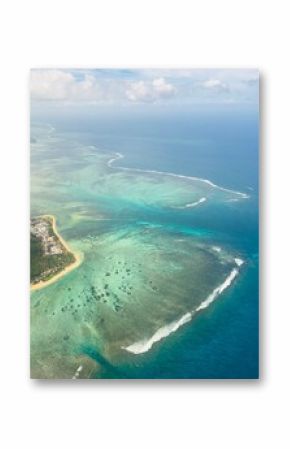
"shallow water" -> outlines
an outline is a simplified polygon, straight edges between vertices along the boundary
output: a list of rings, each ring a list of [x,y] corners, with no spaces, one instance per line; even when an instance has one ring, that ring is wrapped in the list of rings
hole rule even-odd
[[[159,167],[128,168],[118,152],[103,150],[92,140],[90,146],[86,138],[77,140],[71,132],[55,130],[43,125],[31,129],[35,142],[31,146],[31,215],[52,214],[56,216],[59,231],[72,247],[83,254],[84,260],[81,266],[55,283],[31,294],[31,368],[33,377],[220,377],[255,377],[257,363],[256,356],[247,374],[232,375],[232,368],[222,374],[219,368],[221,360],[216,361],[216,368],[209,366],[207,371],[201,354],[198,368],[193,365],[201,345],[206,344],[207,338],[202,339],[202,321],[206,311],[221,313],[217,308],[219,298],[239,298],[239,285],[246,276],[245,287],[250,278],[245,275],[258,267],[252,257],[245,230],[251,214],[252,196],[235,188],[221,188],[215,184],[194,178],[194,173],[176,177],[170,167],[161,171]],[[254,281],[251,291],[254,295],[253,308],[257,309],[257,295]],[[253,343],[256,347],[257,321],[253,321]],[[211,339],[221,327],[216,316],[217,324],[212,327]],[[194,341],[186,340],[186,334],[195,331]],[[219,347],[209,355],[211,359],[217,359]],[[177,355],[177,367],[172,365],[171,359]],[[190,361],[184,370],[184,354]],[[226,313],[220,318],[227,327]],[[244,264],[237,263],[237,258],[243,260]]]

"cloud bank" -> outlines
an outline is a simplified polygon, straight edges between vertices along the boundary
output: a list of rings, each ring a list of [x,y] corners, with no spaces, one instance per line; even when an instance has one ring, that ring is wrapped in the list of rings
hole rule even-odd
[[[156,78],[149,82],[141,81],[131,83],[126,93],[128,100],[135,102],[154,102],[160,99],[169,98],[175,95],[176,89],[171,83],[166,82],[164,78]]]
[[[201,83],[201,86],[206,89],[220,91],[228,91],[229,89],[227,84],[218,79],[210,79]]]
[[[43,101],[47,100],[56,101],[64,101],[68,100],[73,101],[89,101],[100,100],[102,97],[102,92],[94,76],[87,74],[84,75],[83,79],[77,80],[71,73],[60,70],[33,70],[31,74],[30,86],[31,90],[31,98],[35,100],[39,100]]]
[[[259,76],[256,70],[172,69],[70,69],[33,69],[31,73],[30,87],[32,102],[52,102],[60,104],[75,103],[101,104],[130,103],[155,103],[176,102],[180,103],[229,102],[258,102]]]

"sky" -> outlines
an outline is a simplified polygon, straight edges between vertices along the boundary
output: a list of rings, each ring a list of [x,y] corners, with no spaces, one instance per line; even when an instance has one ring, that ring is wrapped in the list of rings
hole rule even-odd
[[[32,105],[54,105],[60,107],[66,105],[102,105],[163,104],[252,104],[257,105],[259,100],[259,74],[257,69],[31,69],[30,88]]]

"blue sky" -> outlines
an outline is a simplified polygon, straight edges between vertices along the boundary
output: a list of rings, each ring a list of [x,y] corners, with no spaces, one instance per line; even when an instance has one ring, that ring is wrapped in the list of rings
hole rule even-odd
[[[39,103],[48,102],[60,105],[73,104],[77,105],[92,104],[106,105],[123,104],[161,104],[165,103],[174,104],[257,104],[259,99],[259,72],[255,69],[32,69],[30,84],[32,103]]]

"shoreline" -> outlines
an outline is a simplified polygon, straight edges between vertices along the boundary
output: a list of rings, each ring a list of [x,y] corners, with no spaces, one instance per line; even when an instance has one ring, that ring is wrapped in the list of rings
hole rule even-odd
[[[40,281],[35,284],[30,284],[30,290],[33,291],[41,289],[47,286],[52,284],[76,268],[82,263],[83,259],[82,255],[71,250],[67,243],[63,238],[58,232],[56,228],[56,219],[54,215],[45,214],[40,216],[44,218],[48,218],[52,220],[52,228],[54,233],[57,237],[66,250],[72,254],[76,260],[56,274],[51,278],[45,281]]]

